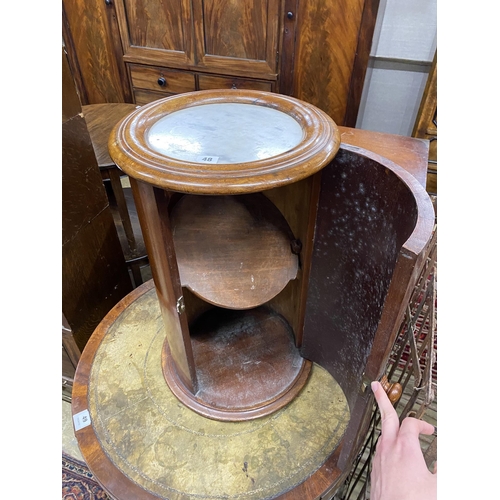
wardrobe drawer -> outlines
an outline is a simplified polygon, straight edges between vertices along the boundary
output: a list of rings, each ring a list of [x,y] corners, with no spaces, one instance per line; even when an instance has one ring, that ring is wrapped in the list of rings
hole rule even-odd
[[[194,74],[187,72],[176,71],[159,67],[136,65],[131,64],[129,67],[132,85],[134,89],[150,90],[164,93],[173,94],[194,91],[196,88]]]
[[[233,88],[238,89],[267,91],[271,92],[273,89],[273,82],[247,79],[232,77],[227,77],[211,76],[199,74],[198,78],[199,86],[199,90],[224,89],[229,89]]]
[[[177,94],[170,93],[166,93],[156,92],[138,89],[133,89],[134,100],[135,104],[142,106],[143,105],[147,104],[156,100],[165,98]]]

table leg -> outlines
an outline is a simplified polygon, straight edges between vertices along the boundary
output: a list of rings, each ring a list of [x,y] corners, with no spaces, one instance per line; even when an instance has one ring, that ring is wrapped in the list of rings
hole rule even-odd
[[[109,178],[114,195],[117,203],[117,207],[122,221],[128,244],[131,249],[135,249],[136,243],[130,218],[120,178],[121,174],[118,168],[115,167],[108,169]]]

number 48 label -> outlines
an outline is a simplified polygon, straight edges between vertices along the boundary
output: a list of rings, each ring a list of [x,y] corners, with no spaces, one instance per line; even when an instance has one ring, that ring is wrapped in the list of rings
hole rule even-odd
[[[205,156],[200,156],[196,159],[200,163],[204,163],[213,164],[218,163],[219,157],[217,156],[203,155]]]
[[[74,415],[73,416],[74,425],[75,431],[77,431],[91,424],[91,420],[90,415],[88,409],[86,409]]]

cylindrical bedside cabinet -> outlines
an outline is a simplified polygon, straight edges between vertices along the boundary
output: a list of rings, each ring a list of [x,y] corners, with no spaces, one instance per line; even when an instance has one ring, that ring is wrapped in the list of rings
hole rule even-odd
[[[110,139],[109,148],[114,161],[133,179],[132,186],[150,257],[152,272],[167,332],[163,355],[163,372],[170,388],[182,402],[205,416],[223,420],[245,420],[269,414],[289,403],[305,384],[311,365],[299,355],[300,339],[292,325],[300,319],[293,317],[299,302],[287,304],[280,294],[291,280],[299,280],[300,246],[307,236],[296,232],[307,225],[310,207],[304,193],[298,196],[285,188],[311,176],[332,160],[341,144],[337,126],[325,113],[310,105],[282,95],[252,91],[205,91],[183,95],[147,106],[130,115],[118,125]],[[270,189],[277,198],[276,204],[264,194]],[[289,309],[288,314],[277,314],[285,308]],[[272,307],[273,298],[279,307]],[[288,208],[282,212],[279,204]]]
[[[361,440],[372,401],[368,382],[381,378],[404,302],[432,231],[433,208],[422,186],[401,167],[368,151],[340,144],[340,134],[334,122],[318,108],[288,96],[255,91],[217,90],[182,94],[145,105],[119,122],[108,139],[111,158],[130,178],[153,277],[118,304],[98,327],[82,356],[75,379],[73,403],[77,440],[92,471],[110,494],[119,499],[160,498],[180,500],[225,498],[256,500],[272,498],[310,500],[330,496],[347,472]]]

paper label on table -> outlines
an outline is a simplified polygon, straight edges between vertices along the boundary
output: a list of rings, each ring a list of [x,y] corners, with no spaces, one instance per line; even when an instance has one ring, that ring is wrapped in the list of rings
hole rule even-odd
[[[75,430],[76,431],[88,426],[91,424],[91,420],[90,415],[88,410],[86,409],[74,415],[73,418]]]
[[[210,163],[214,164],[218,163],[219,158],[218,156],[214,156],[204,155],[205,156],[200,156],[197,158],[197,162],[202,163],[206,163],[210,164]]]

